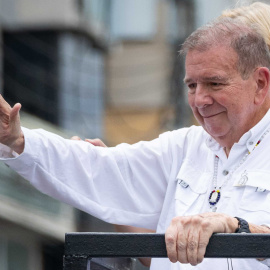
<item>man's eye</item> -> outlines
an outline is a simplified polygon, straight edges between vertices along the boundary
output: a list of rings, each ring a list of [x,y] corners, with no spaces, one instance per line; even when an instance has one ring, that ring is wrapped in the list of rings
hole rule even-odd
[[[221,86],[221,83],[212,82],[211,85],[214,86]]]
[[[190,83],[192,84],[188,84],[188,93],[190,94],[194,94],[195,93],[197,84],[195,83]]]
[[[192,89],[196,88],[196,83],[193,83],[188,85],[189,89]]]

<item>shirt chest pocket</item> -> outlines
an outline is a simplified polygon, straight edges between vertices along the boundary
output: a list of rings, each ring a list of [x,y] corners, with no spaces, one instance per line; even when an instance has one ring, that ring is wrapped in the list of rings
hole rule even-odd
[[[254,172],[248,172],[247,179],[248,179],[244,186],[238,188],[244,188],[244,189],[241,201],[239,205],[239,216],[246,218],[250,222],[257,224],[270,224],[270,173],[264,174],[266,173]]]
[[[206,198],[207,184],[207,177],[210,175],[207,173],[205,173],[198,170],[189,162],[185,161],[182,166],[177,176],[176,192],[175,193],[175,215],[178,216],[194,215],[200,213],[203,207]]]

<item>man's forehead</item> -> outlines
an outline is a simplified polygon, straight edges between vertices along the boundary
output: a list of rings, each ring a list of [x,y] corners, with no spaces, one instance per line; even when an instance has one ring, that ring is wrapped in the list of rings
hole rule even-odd
[[[218,61],[221,59],[226,59],[230,61],[236,61],[238,58],[238,56],[234,49],[228,46],[226,46],[221,44],[219,45],[212,46],[203,50],[198,50],[194,49],[187,52],[185,61],[187,65],[187,62],[197,62],[201,60],[206,61],[208,60],[212,62],[213,61]]]
[[[237,55],[233,49],[226,47],[221,48],[217,47],[212,47],[205,51],[197,51],[193,50],[187,53],[186,58],[185,65],[185,69],[186,73],[184,81],[195,80],[202,78],[206,80],[210,80],[214,79],[218,80],[222,80],[226,77],[232,72],[235,72],[237,69],[237,62],[238,58]]]

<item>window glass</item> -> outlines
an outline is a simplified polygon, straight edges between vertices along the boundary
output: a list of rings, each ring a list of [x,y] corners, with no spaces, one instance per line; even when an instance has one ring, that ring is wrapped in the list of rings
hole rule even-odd
[[[29,270],[28,259],[28,251],[27,247],[21,244],[14,241],[12,241],[5,237],[0,237],[0,269],[3,270]]]
[[[82,13],[86,19],[90,22],[93,28],[97,31],[106,30],[108,26],[109,21],[110,7],[110,0],[90,0],[92,1],[87,0],[83,0],[82,7]]]
[[[143,40],[151,40],[156,33],[157,27],[156,23],[157,15],[157,8],[158,0],[135,0],[124,0],[126,1],[119,0],[115,0],[112,2],[111,31],[112,39],[120,39]]]

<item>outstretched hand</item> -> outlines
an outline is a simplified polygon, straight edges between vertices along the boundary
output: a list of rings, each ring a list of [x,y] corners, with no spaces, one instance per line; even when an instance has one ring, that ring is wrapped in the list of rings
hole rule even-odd
[[[24,148],[24,136],[21,130],[20,119],[20,117],[19,112],[21,108],[21,104],[17,103],[12,107],[6,102],[2,96],[1,94],[0,97],[0,118],[1,122],[0,127],[0,143],[1,143],[9,147],[20,155],[23,152]]]

